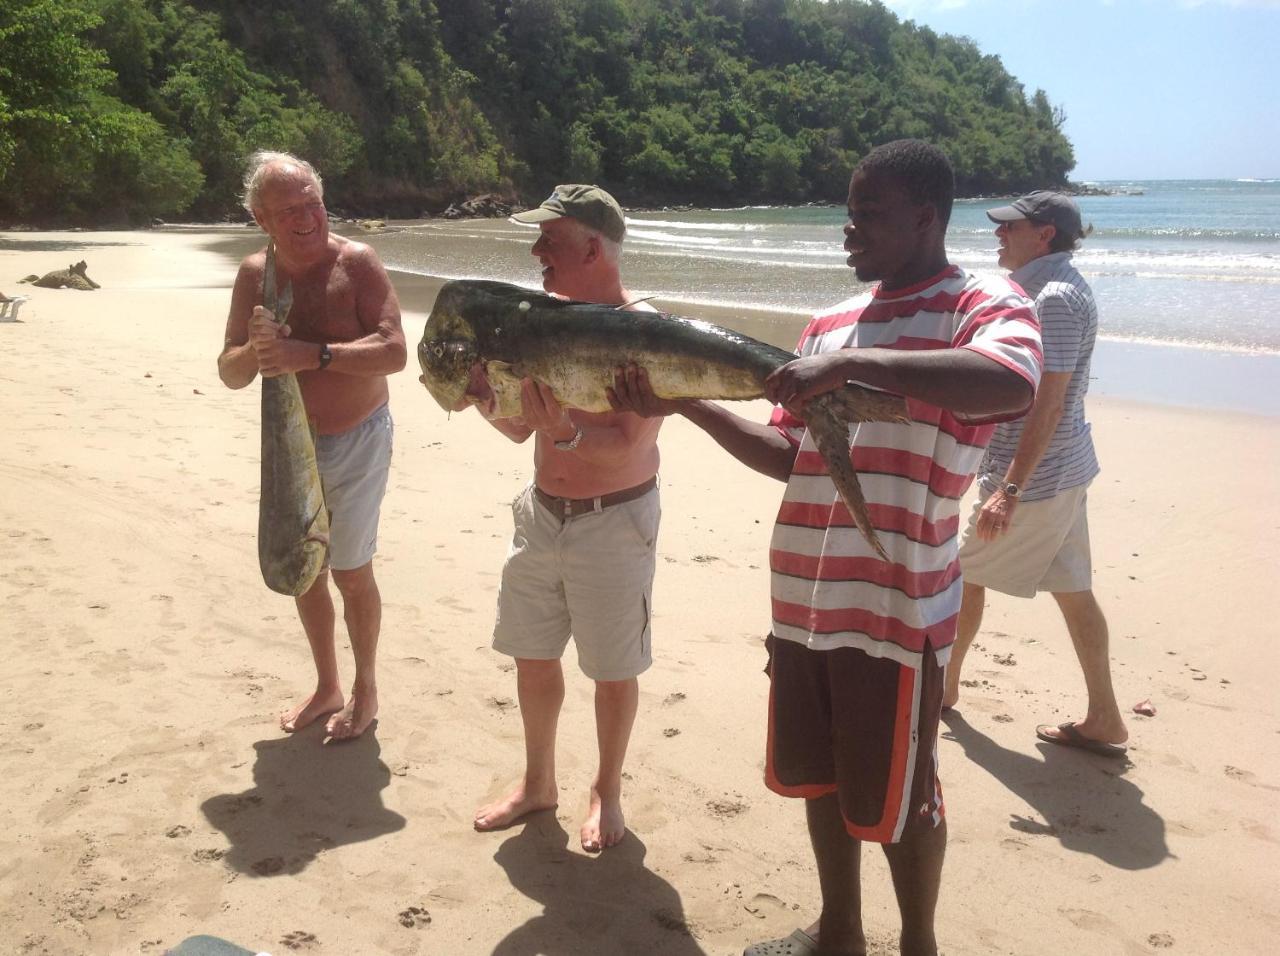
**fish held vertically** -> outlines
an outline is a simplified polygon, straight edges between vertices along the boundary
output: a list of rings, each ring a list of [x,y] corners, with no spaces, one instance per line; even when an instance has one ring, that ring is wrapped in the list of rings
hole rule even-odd
[[[794,354],[710,323],[656,312],[627,311],[609,306],[567,301],[506,283],[458,279],[444,284],[429,315],[418,350],[423,383],[442,409],[453,410],[476,398],[467,391],[474,375],[481,369],[493,394],[483,413],[495,419],[520,415],[521,381],[527,377],[548,385],[562,404],[594,412],[610,410],[607,391],[613,384],[616,368],[632,363],[645,368],[655,395],[671,399],[747,400],[763,397],[766,376],[794,358]],[[851,384],[810,401],[804,418],[855,524],[882,558],[887,556],[876,535],[849,454],[849,425],[864,421],[907,421],[906,403],[900,397]]]
[[[261,479],[258,542],[260,570],[269,589],[297,597],[308,591],[324,568],[328,547],[329,521],[316,460],[315,443],[296,376],[290,373],[262,379],[261,440]],[[277,291],[273,243],[269,242],[264,277],[264,306],[275,314],[276,323],[284,324],[293,298],[289,284]]]

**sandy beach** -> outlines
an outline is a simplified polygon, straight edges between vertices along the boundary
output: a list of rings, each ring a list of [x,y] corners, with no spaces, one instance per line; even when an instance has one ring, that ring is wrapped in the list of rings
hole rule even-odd
[[[767,543],[783,486],[744,469],[684,420],[668,421],[661,435],[664,515],[655,593],[655,666],[644,675],[623,800],[630,831],[620,847],[589,857],[576,840],[595,757],[590,685],[570,661],[558,752],[561,805],[501,833],[473,833],[473,809],[514,782],[524,758],[512,663],[488,648],[513,498],[531,475],[531,448],[512,445],[473,413],[445,416],[419,385],[414,365],[390,381],[397,442],[376,560],[383,600],[379,724],[356,743],[323,747],[318,726],[291,737],[279,732],[275,715],[312,684],[311,662],[291,600],[268,592],[257,570],[258,386],[232,393],[215,374],[236,262],[218,250],[254,238],[249,229],[143,233],[0,233],[0,292],[28,295],[16,322],[0,324],[0,624],[12,662],[4,669],[0,791],[0,952],[20,954],[158,954],[193,933],[214,933],[269,953],[727,956],[813,920],[819,899],[801,804],[771,795],[761,780],[766,695],[762,639],[769,625]],[[1280,931],[1275,874],[1280,864],[1280,696],[1277,692],[1280,547],[1280,419],[1105,399],[1089,403],[1102,470],[1090,493],[1096,591],[1110,621],[1116,686],[1132,732],[1128,761],[1111,761],[1037,742],[1034,725],[1083,715],[1084,689],[1067,634],[1049,597],[1026,602],[994,594],[965,674],[971,685],[944,730],[940,763],[951,833],[937,927],[947,954],[1269,954]],[[865,920],[874,954],[895,953],[898,918],[882,854],[864,853]],[[96,292],[34,288],[16,281],[85,258]],[[409,341],[416,345],[435,284],[397,274]],[[1126,713],[1149,698],[1155,717]]]

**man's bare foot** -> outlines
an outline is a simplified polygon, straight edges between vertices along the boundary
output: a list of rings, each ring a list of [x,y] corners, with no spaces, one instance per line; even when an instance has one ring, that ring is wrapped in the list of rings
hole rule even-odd
[[[340,688],[325,692],[318,691],[309,696],[306,700],[291,709],[281,713],[279,720],[281,729],[288,733],[292,733],[302,729],[318,719],[343,708],[344,700]]]
[[[504,797],[478,809],[474,817],[473,825],[477,831],[485,832],[503,829],[527,814],[546,809],[554,809],[557,805],[557,789],[554,783],[538,791],[530,790],[523,780],[513,791]]]
[[[357,687],[352,690],[350,698],[344,708],[331,716],[326,725],[326,733],[335,740],[347,740],[357,738],[364,733],[378,713],[378,701],[376,688],[363,688]]]
[[[954,684],[948,679],[944,685],[944,692],[942,700],[942,710],[946,711],[954,708],[958,702],[960,696],[958,678]]]
[[[625,834],[625,823],[619,797],[603,798],[595,786],[591,786],[589,812],[582,826],[580,835],[582,848],[588,852],[598,852],[618,844]]]

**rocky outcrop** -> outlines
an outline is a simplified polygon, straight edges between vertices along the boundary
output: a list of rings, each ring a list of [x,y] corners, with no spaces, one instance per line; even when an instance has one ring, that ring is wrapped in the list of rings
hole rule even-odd
[[[449,205],[440,215],[441,218],[450,219],[477,218],[505,218],[517,210],[517,206],[493,192],[468,199],[462,202]]]

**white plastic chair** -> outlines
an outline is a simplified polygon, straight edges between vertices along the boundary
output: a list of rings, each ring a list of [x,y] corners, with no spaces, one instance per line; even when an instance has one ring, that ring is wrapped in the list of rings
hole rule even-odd
[[[0,292],[0,321],[8,322],[17,321],[18,310],[22,304],[29,299],[29,296],[17,296],[11,298]]]

